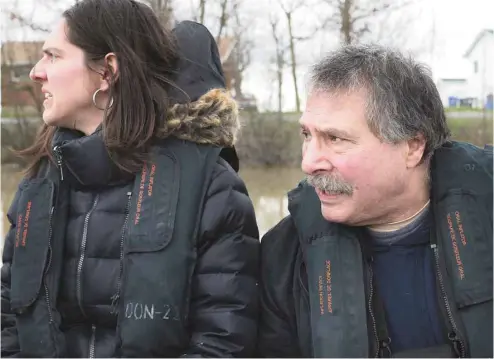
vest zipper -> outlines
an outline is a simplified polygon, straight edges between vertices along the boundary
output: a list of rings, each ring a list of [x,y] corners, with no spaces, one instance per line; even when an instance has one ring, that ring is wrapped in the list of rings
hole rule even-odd
[[[462,358],[466,357],[465,345],[458,336],[459,330],[454,319],[451,309],[449,301],[446,294],[446,290],[444,285],[442,273],[440,267],[439,254],[437,244],[433,243],[430,247],[433,249],[436,267],[436,272],[441,292],[442,299],[446,309],[448,317],[452,330],[452,332],[448,334],[448,338],[453,344],[456,350],[460,356]]]
[[[307,299],[309,296],[309,292],[307,288],[306,289],[304,282],[303,284],[302,273],[302,264],[298,272],[298,278],[301,286],[304,291],[304,292],[307,296]]]
[[[55,146],[53,149],[57,165],[59,168],[61,180],[62,182],[64,179],[63,175],[62,160],[62,152],[60,147],[59,146]]]
[[[303,277],[302,271],[305,269],[306,272],[306,267],[305,263],[302,262],[300,266],[299,265],[298,275],[298,279],[302,289],[302,296],[301,294],[302,299],[310,310],[310,296],[309,292],[304,283],[303,280],[302,275]],[[312,345],[311,345],[309,351],[310,349],[310,356],[314,358],[314,350]]]
[[[95,339],[96,327],[93,323],[91,331],[91,336],[89,346],[89,358],[95,358]]]
[[[369,277],[369,291],[368,308],[372,323],[372,328],[375,338],[377,350],[376,351],[374,358],[378,358],[379,357],[380,345],[379,337],[378,336],[376,320],[374,315],[373,310],[372,302],[374,293],[373,278],[373,273],[372,264],[367,262],[368,273]],[[370,258],[370,260],[372,263],[372,258]]]
[[[125,218],[123,226],[121,233],[120,248],[120,259],[119,263],[120,267],[119,271],[119,275],[117,283],[117,289],[116,294],[112,296],[111,313],[116,315],[118,311],[117,309],[120,297],[123,268],[124,244],[125,236],[128,225],[128,221],[130,216],[130,209],[132,194],[132,192],[127,192],[128,199],[125,211]]]
[[[100,195],[96,195],[96,197],[93,203],[92,207],[86,215],[84,222],[83,233],[80,250],[81,251],[77,269],[76,280],[76,294],[78,303],[81,311],[84,315],[84,312],[82,302],[82,279],[81,281],[82,274],[82,270],[85,254],[87,242],[88,223],[90,216],[94,210],[98,202],[99,196]]]
[[[48,249],[48,257],[47,264],[44,271],[44,276],[47,276],[46,275],[49,270],[51,266],[52,258],[52,251],[51,242],[53,233],[53,229],[52,222],[54,210],[54,206],[52,206],[50,211],[49,220],[49,226]],[[45,299],[47,304],[48,312],[50,323],[54,322],[50,299],[49,294],[48,287],[46,283],[46,279],[43,279],[43,283],[45,291]]]

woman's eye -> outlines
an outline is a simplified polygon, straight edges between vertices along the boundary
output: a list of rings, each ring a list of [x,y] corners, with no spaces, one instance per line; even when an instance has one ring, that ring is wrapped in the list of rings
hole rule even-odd
[[[48,57],[50,62],[53,63],[57,58],[58,57],[54,54],[49,52],[46,52],[47,57]]]

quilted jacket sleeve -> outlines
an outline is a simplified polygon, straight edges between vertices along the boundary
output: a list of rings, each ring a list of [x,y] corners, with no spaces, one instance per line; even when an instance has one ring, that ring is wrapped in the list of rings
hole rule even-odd
[[[206,357],[250,357],[254,355],[257,333],[258,305],[258,286],[260,246],[258,229],[253,206],[243,182],[226,162],[220,159],[214,171],[211,183],[208,190],[201,225],[201,237],[199,241],[198,260],[193,281],[190,314],[191,337],[189,347],[183,356]]]
[[[16,228],[15,218],[17,211],[17,204],[20,192],[18,191],[7,214],[8,219],[10,224],[10,228],[5,238],[3,249],[1,275],[1,357],[15,357],[20,355],[20,350],[17,333],[15,316],[12,312],[10,306],[10,294],[11,264],[13,259]]]

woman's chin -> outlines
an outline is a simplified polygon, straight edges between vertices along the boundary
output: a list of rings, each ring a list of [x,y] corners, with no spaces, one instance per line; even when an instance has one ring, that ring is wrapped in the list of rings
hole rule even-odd
[[[43,114],[42,118],[45,124],[49,126],[62,126],[63,128],[63,119],[58,116],[56,116],[49,110],[45,110],[43,113]]]

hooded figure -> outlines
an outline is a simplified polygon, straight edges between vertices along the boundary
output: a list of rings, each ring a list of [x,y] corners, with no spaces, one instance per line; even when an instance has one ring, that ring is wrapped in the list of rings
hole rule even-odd
[[[176,26],[173,30],[180,46],[181,56],[179,68],[179,77],[176,82],[177,87],[172,90],[170,95],[173,100],[179,103],[184,103],[197,101],[205,92],[211,89],[226,89],[224,76],[219,53],[217,45],[211,33],[201,24],[191,21],[183,21]],[[237,173],[239,169],[239,160],[235,149],[233,145],[225,144],[221,152],[221,156],[226,160]],[[235,125],[238,129],[239,124],[235,122]]]
[[[5,241],[2,272],[2,356],[41,357],[248,357],[253,355],[257,333],[259,237],[253,206],[243,182],[222,155],[238,170],[238,163],[233,147],[239,127],[237,105],[224,90],[224,82],[216,46],[210,33],[204,26],[191,22],[183,22],[174,30],[182,53],[174,82],[178,87],[168,92],[173,103],[156,132],[148,156],[137,173],[129,173],[116,166],[103,140],[104,125],[88,136],[76,130],[57,128],[52,144],[55,163],[45,159],[36,175],[23,180],[8,213],[11,226]]]

